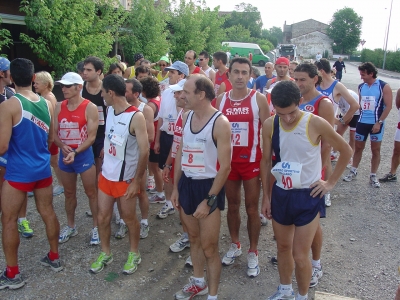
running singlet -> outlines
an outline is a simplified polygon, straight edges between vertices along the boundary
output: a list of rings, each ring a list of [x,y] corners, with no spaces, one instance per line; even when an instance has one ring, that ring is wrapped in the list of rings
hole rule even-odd
[[[160,99],[159,97],[155,97],[157,98],[148,99],[148,103],[152,103],[156,106],[156,110],[154,114],[154,139],[152,143],[150,144],[150,148],[153,149],[154,149],[155,141],[155,137],[157,129],[159,116],[158,115],[160,107]]]
[[[174,96],[174,92],[169,88],[162,93],[162,101],[160,105],[159,118],[162,118],[163,122],[161,127],[160,128],[161,131],[165,131],[168,134],[172,136],[174,132],[174,127],[177,117],[178,111],[177,113],[176,102]]]
[[[198,179],[204,179],[215,178],[218,171],[218,161],[217,148],[213,136],[213,130],[215,121],[221,114],[221,112],[215,112],[214,114],[202,129],[198,132],[194,133],[191,129],[191,125],[193,114],[192,110],[188,115],[187,121],[183,129],[182,144],[183,142],[182,150],[181,167],[187,178]]]
[[[105,133],[105,122],[107,110],[102,96],[101,95],[101,91],[97,94],[95,95],[89,94],[86,88],[86,82],[84,82],[84,85],[82,91],[82,97],[89,100],[97,106],[99,118],[99,123],[96,136],[96,140],[98,138],[104,139]]]
[[[21,120],[12,128],[12,133],[9,144],[8,152],[8,162],[5,176],[5,180],[23,183],[35,182],[47,178],[51,176],[50,161],[50,154],[47,141],[49,133],[51,118],[47,102],[41,95],[37,101],[32,101],[18,93],[14,95],[20,103],[22,110]]]
[[[209,79],[210,76],[209,75],[210,70],[212,70],[211,66],[210,68],[209,66],[207,70],[203,70],[203,71]]]
[[[88,137],[87,127],[86,112],[87,105],[91,102],[85,98],[80,105],[73,111],[71,111],[67,108],[68,100],[62,101],[60,111],[58,117],[58,136],[63,143],[75,149],[79,147]]]
[[[327,98],[327,97],[321,94],[319,95],[310,101],[306,103],[303,103],[299,104],[299,108],[300,110],[312,113],[315,115],[319,116],[319,104],[322,99]]]
[[[193,72],[191,73],[194,74],[200,73],[201,68],[196,66]]]
[[[136,136],[132,135],[129,130],[132,118],[138,110],[135,106],[131,106],[116,116],[112,106],[110,106],[107,118],[106,127],[106,134],[104,144],[104,159],[102,169],[102,175],[107,179],[111,181],[130,181],[135,177],[139,156],[139,148],[137,143]]]
[[[342,96],[339,101],[339,107],[340,113],[343,117],[346,114],[350,107],[350,105]],[[359,102],[359,99],[358,94],[351,90],[348,90],[348,91],[353,98],[358,102]],[[360,114],[360,110],[358,109],[354,114],[354,116],[358,115]]]
[[[171,149],[171,157],[174,158],[176,157],[176,154],[181,142],[182,136],[182,129],[183,131],[182,124],[182,118],[183,110],[182,108],[178,115],[174,130],[173,143]]]
[[[275,115],[275,110],[271,100],[271,93],[272,89],[281,81],[277,81],[277,77],[275,77],[271,79],[271,83],[269,88],[270,89],[266,90],[266,95],[268,103],[271,116],[274,115]],[[294,79],[292,78],[290,78],[290,81],[294,81]]]
[[[1,103],[10,98],[15,94],[13,90],[10,88],[6,86],[5,88],[5,92],[4,94],[0,94],[0,103]],[[7,163],[7,159],[8,157],[7,152],[2,156],[0,156],[0,166],[6,167]]]
[[[229,79],[226,80],[222,83],[225,83],[225,88],[226,86],[225,92],[228,92],[232,90],[232,85],[230,81],[229,80]]]
[[[228,79],[228,78],[226,74],[227,72],[228,71],[224,72],[221,76],[220,73],[217,69],[215,76],[215,82],[214,87],[215,93],[217,93],[219,88],[222,83],[223,82]]]
[[[232,163],[238,163],[257,162],[261,160],[260,135],[261,122],[259,115],[259,109],[256,98],[257,92],[254,90],[250,90],[249,94],[244,98],[240,100],[230,100],[230,92],[224,93],[220,104],[219,109],[228,119],[231,125],[232,136],[231,137],[231,142],[233,147],[232,156]]]
[[[284,190],[309,188],[311,184],[321,179],[321,170],[322,168],[320,143],[316,144],[310,143],[311,140],[308,134],[309,119],[313,116],[307,112],[302,112],[302,116],[294,128],[289,131],[284,130],[278,116],[274,116],[272,142],[272,146],[275,153],[277,153],[276,158],[277,164],[272,168],[271,172],[277,180],[277,185]],[[293,152],[293,145],[296,145],[296,150]]]
[[[336,79],[331,85],[331,86],[326,89],[322,89],[319,84],[316,88],[320,93],[326,96],[330,99],[332,103],[335,103],[333,92],[335,87],[338,82]]]
[[[360,97],[360,108],[361,110],[359,122],[366,124],[375,124],[379,119],[382,113],[386,106],[385,107],[383,96],[383,89],[386,84],[387,83],[379,79],[376,79],[374,83],[370,87],[365,83],[359,85],[358,89]]]

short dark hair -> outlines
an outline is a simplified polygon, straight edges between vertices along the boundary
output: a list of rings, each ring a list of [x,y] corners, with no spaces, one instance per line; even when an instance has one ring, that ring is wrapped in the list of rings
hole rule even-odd
[[[146,64],[150,64],[152,62],[148,61],[150,60],[144,59],[140,61],[140,65]]]
[[[12,60],[10,64],[10,73],[12,77],[12,79],[16,86],[21,87],[28,87],[32,85],[32,81],[34,73],[34,67],[33,63],[29,59],[21,58],[17,58],[13,60]]]
[[[77,63],[76,66],[77,71],[82,73],[84,70],[84,61],[81,61]]]
[[[108,92],[109,90],[113,91],[119,96],[123,96],[125,95],[126,87],[125,83],[124,78],[115,74],[110,74],[103,79],[102,84],[105,91]]]
[[[146,96],[146,98],[156,98],[160,93],[160,88],[158,80],[152,77],[141,78],[140,83],[142,84],[143,90]]]
[[[377,75],[378,71],[374,64],[371,62],[366,62],[358,66],[358,70],[361,71],[366,71],[368,75],[369,74],[373,73],[373,78],[377,78]]]
[[[100,74],[102,74],[104,70],[104,63],[100,58],[93,56],[88,56],[84,61],[84,65],[90,63],[94,66],[96,73],[99,69],[101,72]]]
[[[300,64],[295,68],[294,72],[303,72],[307,73],[310,78],[315,78],[313,77],[318,76],[318,80],[316,84],[317,85],[318,85],[322,82],[322,78],[320,74],[318,72],[317,66],[309,62],[305,62]]]
[[[150,69],[148,67],[141,65],[136,68],[135,69],[135,75],[137,78],[138,74],[143,73],[147,73],[145,74],[151,75]]]
[[[116,69],[120,69],[123,75],[124,73],[124,68],[121,63],[112,63],[109,67],[109,69],[107,75],[113,74],[111,73]]]
[[[234,58],[233,58],[229,65],[229,73],[231,73],[233,64],[236,63],[243,64],[247,64],[249,66],[250,70],[250,76],[252,72],[252,65],[249,59],[244,57],[236,57]]]
[[[222,51],[218,51],[213,54],[213,58],[216,60],[220,60],[226,65],[227,63],[227,59],[228,61],[227,55],[226,53]]]
[[[204,76],[198,75],[193,76],[196,78],[195,85],[195,89],[194,93],[197,94],[198,94],[202,91],[206,92],[205,93],[205,98],[211,101],[215,98],[215,92],[214,87],[210,79]]]
[[[300,90],[296,84],[292,81],[282,81],[274,87],[271,92],[271,101],[273,105],[277,107],[284,108],[288,107],[294,104],[297,106],[299,105],[301,97],[301,93]]]
[[[316,65],[318,70],[322,70],[321,69],[325,71],[325,73],[330,74],[331,70],[330,62],[325,58],[321,58],[320,60],[315,62],[315,66]]]
[[[124,82],[127,84],[132,84],[132,90],[131,88],[132,93],[138,93],[140,94],[142,92],[143,88],[141,82],[138,82],[140,81],[134,78],[131,79],[129,79]]]
[[[208,59],[209,57],[209,55],[207,51],[203,51],[199,53],[199,56],[204,56],[204,58]]]

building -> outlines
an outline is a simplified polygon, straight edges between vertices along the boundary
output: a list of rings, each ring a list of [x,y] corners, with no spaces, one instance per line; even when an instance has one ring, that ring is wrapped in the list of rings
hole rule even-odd
[[[285,44],[295,44],[297,47],[297,55],[306,58],[314,58],[317,53],[320,52],[322,56],[327,49],[330,58],[333,54],[332,46],[333,40],[329,38],[326,32],[328,25],[324,23],[317,21],[313,19],[309,19],[290,25],[284,24],[283,29],[283,39]]]

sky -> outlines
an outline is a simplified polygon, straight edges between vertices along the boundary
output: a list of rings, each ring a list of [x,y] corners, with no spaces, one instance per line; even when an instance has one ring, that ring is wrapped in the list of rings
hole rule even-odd
[[[335,12],[347,6],[354,9],[357,14],[363,17],[361,39],[365,40],[364,48],[374,49],[377,48],[383,48],[388,24],[391,0],[381,0],[377,1],[369,0],[336,0],[328,1],[322,0],[318,1],[314,0],[291,1],[285,2],[281,5],[277,1],[243,0],[206,0],[207,6],[211,8],[219,6],[221,11],[232,11],[236,5],[242,2],[250,4],[258,8],[261,14],[263,23],[263,28],[280,27],[282,30],[284,22],[288,25],[309,19],[313,19],[328,24],[331,20]],[[394,51],[400,48],[400,1],[393,0],[392,12],[390,22],[388,42],[387,50]],[[361,44],[358,49],[361,50]]]

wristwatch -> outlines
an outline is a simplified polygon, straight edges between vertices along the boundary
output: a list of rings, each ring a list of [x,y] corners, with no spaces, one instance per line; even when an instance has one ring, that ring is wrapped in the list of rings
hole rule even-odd
[[[378,120],[379,125],[380,124],[383,124],[383,121],[382,120]]]
[[[215,203],[216,199],[217,201],[217,196],[213,194],[212,195],[208,195],[207,199],[206,197],[207,201],[207,205],[210,207],[212,207]]]
[[[346,125],[346,124],[342,117],[340,118],[339,119],[340,123],[344,125]]]
[[[168,165],[164,164],[163,167],[163,169],[166,167],[171,170],[172,166],[173,165]]]
[[[73,151],[75,154],[76,157],[78,154],[79,153],[75,150],[77,149],[73,149]]]

